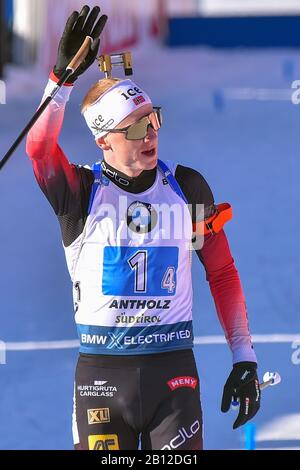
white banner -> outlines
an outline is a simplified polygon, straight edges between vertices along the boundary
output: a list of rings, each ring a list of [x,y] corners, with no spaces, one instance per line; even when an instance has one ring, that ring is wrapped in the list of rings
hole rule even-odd
[[[42,35],[44,31],[45,13],[45,5],[46,3],[40,0],[14,0],[13,5],[14,14],[13,15],[13,30],[14,34],[13,51],[14,59],[19,63],[27,64],[34,62],[37,58],[37,51],[38,51]]]
[[[125,50],[144,43],[150,39],[159,35],[159,26],[163,13],[163,4],[164,0],[152,0],[147,2],[140,0],[101,0],[100,4],[102,13],[108,15],[108,20],[101,41],[101,53],[121,52]],[[44,70],[50,70],[55,62],[58,44],[68,17],[74,10],[80,11],[83,4],[82,0],[43,0],[47,5],[47,11],[45,17],[45,25],[44,32],[40,54],[39,63]],[[85,3],[91,6],[95,6],[95,1],[88,1]]]
[[[198,4],[198,10],[201,14],[215,16],[213,15],[224,16],[265,15],[283,15],[300,13],[300,4],[299,0],[221,0],[196,0],[195,4]]]
[[[277,15],[300,14],[300,0],[165,0],[165,3],[168,16],[195,16],[200,14],[202,16],[235,16],[258,15]]]

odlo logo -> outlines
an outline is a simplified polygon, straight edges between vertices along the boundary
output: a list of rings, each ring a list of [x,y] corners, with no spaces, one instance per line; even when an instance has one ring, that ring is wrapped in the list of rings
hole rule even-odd
[[[160,449],[162,450],[169,450],[176,449],[180,447],[188,440],[192,438],[193,438],[193,436],[197,434],[201,427],[199,420],[196,420],[190,427],[188,430],[184,427],[182,427],[178,430],[178,434],[171,440],[169,444],[165,445]]]

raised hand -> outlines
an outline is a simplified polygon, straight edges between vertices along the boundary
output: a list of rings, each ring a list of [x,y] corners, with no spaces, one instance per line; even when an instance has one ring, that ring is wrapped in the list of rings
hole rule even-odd
[[[78,69],[72,74],[68,80],[68,82],[72,83],[93,64],[96,58],[100,42],[100,36],[107,20],[107,15],[100,15],[100,7],[96,6],[90,11],[90,7],[86,5],[82,9],[80,13],[74,11],[67,20],[65,28],[59,44],[56,64],[54,68],[54,73],[58,79],[60,78],[68,65],[80,48],[86,36],[90,36],[94,40],[91,44],[89,53]]]

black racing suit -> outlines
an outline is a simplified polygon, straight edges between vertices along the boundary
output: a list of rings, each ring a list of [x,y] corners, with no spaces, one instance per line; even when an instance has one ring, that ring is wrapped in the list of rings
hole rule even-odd
[[[140,447],[145,450],[157,449],[180,450],[202,450],[202,417],[198,376],[192,350],[184,350],[150,355],[128,356],[105,356],[80,354],[76,372],[75,396],[76,410],[74,418],[77,422],[80,443],[75,447],[79,449],[110,450],[122,449],[131,450]]]

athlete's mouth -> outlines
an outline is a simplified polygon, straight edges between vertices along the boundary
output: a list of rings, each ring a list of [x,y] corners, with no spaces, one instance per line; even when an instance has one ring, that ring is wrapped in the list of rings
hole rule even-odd
[[[142,154],[147,156],[150,157],[154,156],[156,152],[156,148],[155,147],[153,148],[142,152]]]

